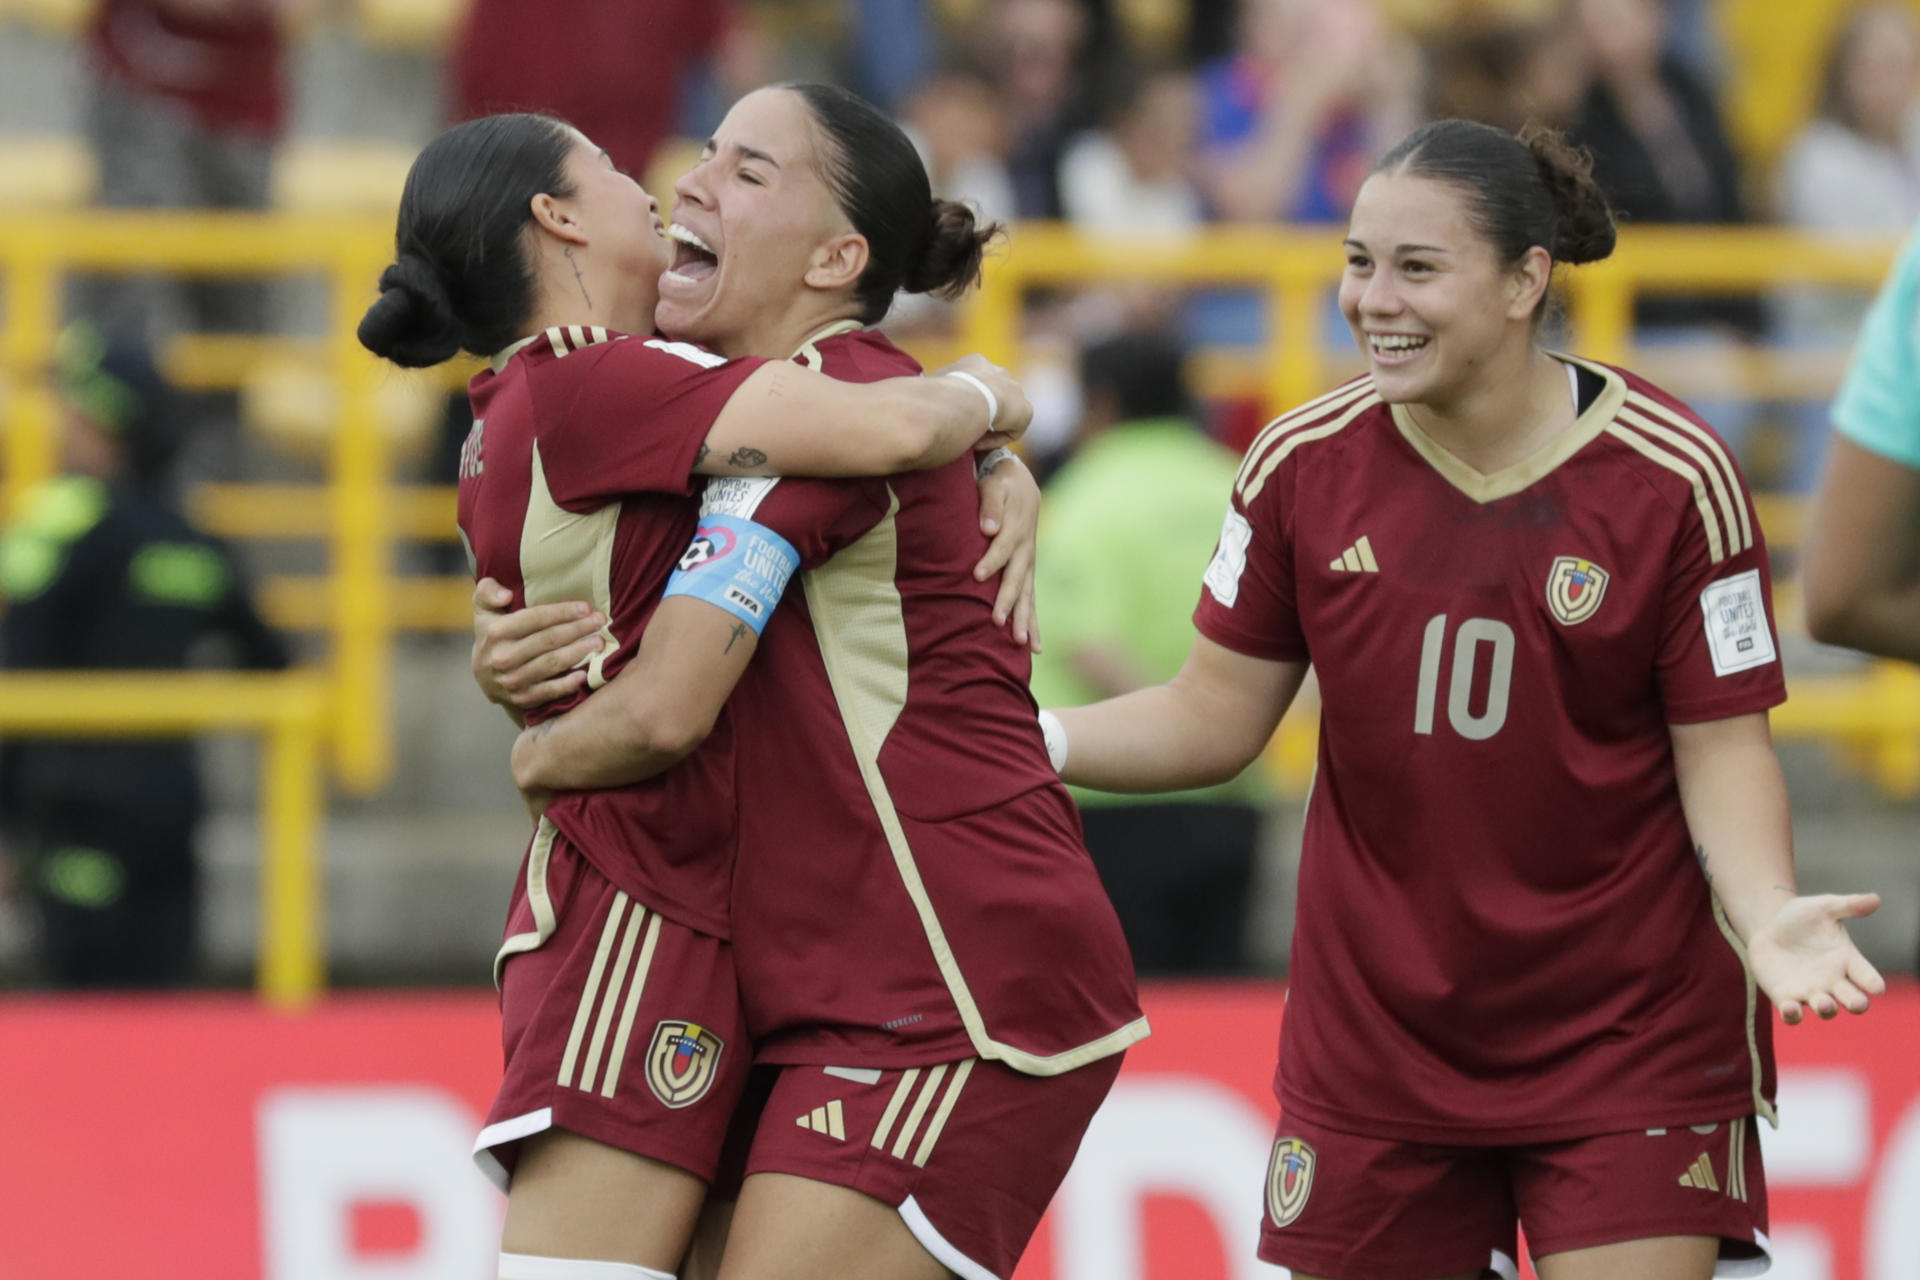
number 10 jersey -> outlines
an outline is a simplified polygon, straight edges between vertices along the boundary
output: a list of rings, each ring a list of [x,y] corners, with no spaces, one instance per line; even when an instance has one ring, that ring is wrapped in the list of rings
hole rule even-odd
[[[1383,1138],[1462,1145],[1531,1143],[1769,1113],[1773,1079],[1768,1012],[1698,868],[1678,796],[1668,726],[1760,712],[1784,700],[1764,543],[1739,471],[1718,437],[1681,403],[1628,372],[1571,359],[1588,391],[1574,427],[1533,458],[1489,476],[1467,468],[1361,378],[1272,423],[1246,454],[1195,617],[1202,635],[1245,656],[1313,664],[1324,700],[1317,775],[1306,819],[1286,1025],[1276,1086],[1284,1110],[1335,1128]]]

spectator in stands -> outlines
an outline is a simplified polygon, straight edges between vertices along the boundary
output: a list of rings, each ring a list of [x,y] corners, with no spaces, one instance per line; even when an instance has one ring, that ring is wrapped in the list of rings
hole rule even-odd
[[[211,634],[230,640],[240,665],[262,669],[286,666],[286,649],[254,612],[236,563],[223,544],[191,527],[167,489],[167,473],[183,428],[172,395],[141,348],[108,345],[90,330],[74,329],[62,337],[58,368],[65,405],[65,475],[30,495],[0,542],[0,667],[31,670],[158,670],[183,668]],[[185,981],[194,963],[198,911],[193,835],[204,807],[194,745],[190,740],[12,740],[0,748],[0,816],[40,916],[46,977],[63,986],[164,986]]]
[[[1056,219],[1063,215],[1058,178],[1062,153],[1072,135],[1097,121],[1106,84],[1107,49],[1094,39],[1092,14],[1079,0],[996,0],[982,10],[976,38],[980,66],[990,72],[1006,113],[1011,140],[1009,163],[1018,217]]]
[[[1198,227],[1202,218],[1201,201],[1187,174],[1197,134],[1197,95],[1192,79],[1180,71],[1165,69],[1144,74],[1116,103],[1105,128],[1081,133],[1067,148],[1061,163],[1060,188],[1064,216],[1078,228],[1095,231],[1179,233]]]
[[[1779,179],[1780,216],[1789,225],[1819,231],[1898,234],[1920,219],[1920,34],[1910,7],[1897,3],[1873,3],[1858,9],[1840,29],[1827,58],[1817,115],[1790,144],[1781,163]],[[1865,311],[1865,298],[1824,293],[1815,295],[1795,294],[1786,318],[1795,336],[1850,342]]]
[[[454,47],[450,75],[455,121],[506,111],[540,111],[566,119],[606,149],[618,167],[637,177],[644,175],[657,147],[676,128],[687,73],[711,62],[723,68],[751,42],[750,29],[732,0],[539,0],[472,0]],[[744,92],[750,84],[732,83],[728,90]]]
[[[1685,65],[1666,54],[1667,17],[1660,0],[1573,0],[1572,13],[1593,72],[1591,87],[1570,132],[1571,140],[1594,152],[1594,174],[1623,222],[1652,224],[1694,223],[1729,224],[1747,221],[1736,159],[1710,89]],[[1636,318],[1641,326],[1680,328],[1715,326],[1750,337],[1761,330],[1758,306],[1747,299],[1658,297],[1641,301]]]
[[[1075,705],[1163,682],[1176,674],[1195,636],[1189,617],[1195,578],[1213,549],[1237,460],[1198,429],[1183,374],[1183,351],[1164,337],[1135,333],[1087,348],[1082,359],[1084,410],[1079,451],[1050,483],[1040,536],[1037,596],[1046,618],[1046,649],[1034,662],[1032,689],[1041,705]],[[1231,784],[1181,795],[1148,797],[1078,792],[1089,850],[1115,904],[1142,975],[1232,973],[1245,967],[1244,924],[1266,794],[1256,770]]]
[[[1897,235],[1920,220],[1920,38],[1911,9],[1900,3],[1873,3],[1857,9],[1839,30],[1828,54],[1816,116],[1791,143],[1780,165],[1778,195],[1780,218],[1790,226],[1826,233]],[[1803,287],[1781,290],[1773,298],[1778,338],[1795,347],[1839,351],[1854,342],[1869,301],[1861,290]],[[1798,492],[1813,486],[1825,442],[1828,405],[1822,402],[1794,406],[1789,483]]]
[[[1587,90],[1586,51],[1571,23],[1559,18],[1464,23],[1438,32],[1431,45],[1434,117],[1476,120],[1514,133],[1530,122],[1565,128],[1577,113]]]
[[[272,149],[285,124],[289,100],[285,72],[285,26],[313,0],[103,0],[94,14],[88,35],[88,95],[83,123],[99,169],[98,203],[111,208],[262,209],[268,204]],[[99,279],[86,282],[76,294],[76,309],[122,340],[154,344],[180,331],[253,331],[263,328],[265,291],[258,282]]]
[[[1246,0],[1242,13],[1240,51],[1201,70],[1202,109],[1200,182],[1214,215],[1229,221],[1337,221],[1345,218],[1355,193],[1377,157],[1416,123],[1425,81],[1416,47],[1384,18],[1373,0]]]
[[[918,86],[905,105],[903,125],[920,152],[937,196],[968,201],[989,221],[1007,221],[1017,216],[1013,180],[1008,168],[1008,120],[992,85],[985,77],[964,66],[953,66],[934,73]]]

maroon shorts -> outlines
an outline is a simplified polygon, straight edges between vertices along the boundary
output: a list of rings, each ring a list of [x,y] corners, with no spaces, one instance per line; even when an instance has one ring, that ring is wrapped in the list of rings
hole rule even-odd
[[[1536,1259],[1564,1251],[1661,1236],[1718,1236],[1723,1238],[1718,1276],[1759,1275],[1768,1266],[1766,1190],[1752,1118],[1666,1130],[1636,1131],[1554,1143],[1509,1147],[1447,1147],[1358,1136],[1283,1116],[1268,1173],[1259,1258],[1311,1275],[1337,1280],[1386,1274],[1419,1275],[1480,1271],[1512,1280],[1517,1276],[1517,1223],[1525,1223],[1528,1250]]]
[[[505,939],[495,963],[503,1020],[505,1075],[475,1146],[475,1160],[504,1191],[520,1140],[550,1128],[562,1129],[711,1178],[750,1068],[730,945],[661,916],[608,882],[551,824],[542,820],[531,844],[509,910]]]
[[[1078,1150],[1082,1137],[1118,1075],[1122,1056],[1116,1054],[1060,1075],[1037,1078],[980,1058],[901,1071],[792,1065],[756,1067],[714,1191],[715,1196],[737,1195],[741,1178],[755,1173],[785,1173],[856,1190],[897,1207],[908,1228],[934,1258],[964,1280],[1008,1280]]]

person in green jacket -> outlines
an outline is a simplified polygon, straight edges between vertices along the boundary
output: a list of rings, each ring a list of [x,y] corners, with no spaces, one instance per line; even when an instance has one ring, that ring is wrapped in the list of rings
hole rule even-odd
[[[1166,681],[1177,672],[1195,638],[1191,615],[1198,577],[1212,554],[1239,459],[1207,436],[1195,420],[1180,346],[1159,335],[1129,334],[1091,345],[1081,357],[1084,410],[1077,451],[1047,487],[1039,536],[1036,593],[1045,621],[1047,647],[1034,661],[1031,689],[1040,706],[1076,706]],[[1223,974],[1245,969],[1245,918],[1269,788],[1257,768],[1222,786],[1171,795],[1131,796],[1075,790],[1092,856],[1121,919],[1141,975]]]

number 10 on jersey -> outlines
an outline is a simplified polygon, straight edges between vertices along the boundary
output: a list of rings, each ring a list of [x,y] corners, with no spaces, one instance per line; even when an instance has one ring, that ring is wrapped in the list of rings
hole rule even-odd
[[[1496,619],[1468,618],[1455,631],[1447,696],[1447,720],[1461,737],[1477,741],[1496,735],[1506,723],[1515,643],[1512,628]],[[1433,734],[1443,652],[1450,618],[1443,614],[1432,617],[1424,629],[1414,727],[1415,734]],[[1476,716],[1471,710],[1471,699],[1475,670],[1484,646],[1490,649],[1491,670],[1484,709]]]

